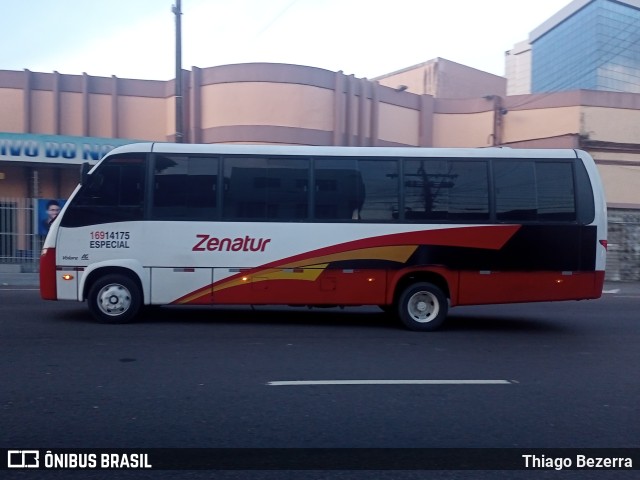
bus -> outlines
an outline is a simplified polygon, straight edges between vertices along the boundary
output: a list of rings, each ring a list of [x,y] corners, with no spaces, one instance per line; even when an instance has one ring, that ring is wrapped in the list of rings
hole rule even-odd
[[[594,160],[582,150],[566,149],[347,147],[143,143],[117,147],[82,175],[82,179],[50,229],[41,253],[40,290],[43,299],[86,301],[91,314],[102,323],[132,322],[141,309],[156,305],[376,306],[396,316],[409,330],[428,331],[440,328],[452,306],[591,299],[600,298],[604,281],[607,239],[606,203]]]

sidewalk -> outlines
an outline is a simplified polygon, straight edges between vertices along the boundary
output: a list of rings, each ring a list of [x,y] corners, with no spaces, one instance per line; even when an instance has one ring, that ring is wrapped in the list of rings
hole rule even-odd
[[[20,287],[39,288],[39,273],[0,273],[0,288],[5,287]],[[636,295],[640,296],[640,282],[624,282],[606,281],[603,290],[604,294]]]
[[[9,286],[12,287],[20,286],[21,287],[26,287],[39,288],[39,273],[4,273],[0,272],[0,288]]]

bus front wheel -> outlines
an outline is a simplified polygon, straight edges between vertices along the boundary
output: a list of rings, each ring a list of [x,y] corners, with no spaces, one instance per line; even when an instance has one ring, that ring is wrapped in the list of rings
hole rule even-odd
[[[399,317],[402,322],[408,329],[416,331],[433,331],[439,328],[443,323],[446,317],[448,309],[448,304],[447,297],[440,288],[433,284],[425,282],[420,282],[408,286],[400,295],[398,305],[398,311]]]
[[[133,280],[126,276],[117,274],[112,274],[99,278],[91,287],[87,299],[89,309],[93,316],[101,323],[127,323],[133,320],[140,308],[142,303],[140,290],[137,284]]]

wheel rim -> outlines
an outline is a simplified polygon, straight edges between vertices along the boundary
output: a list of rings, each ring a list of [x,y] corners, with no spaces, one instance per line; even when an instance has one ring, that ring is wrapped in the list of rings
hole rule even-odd
[[[437,297],[432,293],[425,291],[420,291],[411,296],[407,305],[409,316],[415,321],[421,323],[427,323],[433,321],[438,315],[440,308]]]
[[[121,315],[129,309],[131,305],[131,294],[127,288],[119,284],[108,284],[101,289],[98,293],[97,300],[97,304],[101,312],[110,316],[117,316]]]

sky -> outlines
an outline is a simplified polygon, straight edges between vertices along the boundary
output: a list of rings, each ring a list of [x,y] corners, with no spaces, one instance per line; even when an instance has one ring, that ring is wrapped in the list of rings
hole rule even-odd
[[[504,55],[514,44],[527,39],[530,32],[571,1],[563,0],[182,0],[182,68],[188,70],[193,66],[204,68],[228,64],[262,62],[297,64],[338,71],[361,78],[373,78],[439,57],[498,75],[504,75]],[[3,23],[0,44],[0,70],[25,70],[111,77],[166,80],[175,77],[175,17],[171,10],[176,0],[0,0]]]

